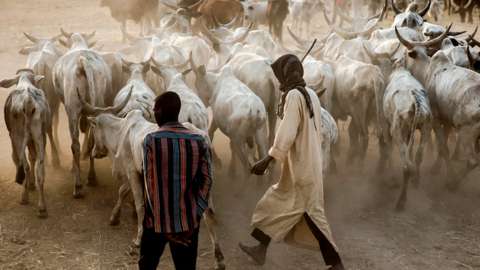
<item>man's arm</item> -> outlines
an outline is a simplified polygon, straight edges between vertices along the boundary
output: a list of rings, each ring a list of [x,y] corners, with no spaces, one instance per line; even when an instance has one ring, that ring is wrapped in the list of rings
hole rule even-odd
[[[206,142],[202,141],[203,154],[200,160],[199,169],[200,171],[198,175],[197,182],[198,191],[197,192],[197,211],[199,218],[203,213],[208,207],[208,203],[209,195],[212,184],[212,179],[213,175],[212,168],[212,155],[210,146]]]
[[[284,117],[281,121],[275,136],[274,144],[269,151],[269,156],[270,156],[277,160],[282,161],[286,158],[288,152],[296,139],[302,116],[302,103],[303,95],[298,91],[292,90],[288,95],[285,102],[284,113]]]

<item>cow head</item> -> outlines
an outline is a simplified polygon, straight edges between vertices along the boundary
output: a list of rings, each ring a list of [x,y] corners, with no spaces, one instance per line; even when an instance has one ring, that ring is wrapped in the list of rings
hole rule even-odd
[[[451,23],[447,28],[446,31],[436,38],[427,41],[419,42],[409,41],[402,37],[399,32],[397,27],[395,27],[395,32],[398,39],[407,49],[405,62],[407,67],[412,73],[416,78],[422,78],[422,83],[425,82],[426,74],[430,63],[429,52],[428,48],[438,48],[442,41],[447,37],[452,25]]]
[[[184,62],[176,65],[168,65],[159,63],[152,57],[150,60],[151,66],[151,70],[156,74],[162,79],[164,85],[164,89],[167,89],[171,82],[174,77],[181,72],[183,79],[185,79],[185,76],[192,70],[187,68],[189,64],[189,60],[188,59]]]
[[[122,69],[125,73],[129,74],[131,78],[134,77],[140,77],[144,81],[147,73],[150,69],[150,62],[146,61],[138,63],[130,62],[122,58]]]
[[[51,38],[38,38],[30,34],[23,32],[24,36],[33,44],[31,45],[22,47],[19,51],[19,53],[23,55],[27,55],[33,52],[39,51],[43,49],[46,46],[51,46],[52,49],[59,55],[61,54],[60,50],[53,44],[60,39],[62,35],[58,35]]]
[[[88,117],[88,121],[90,125],[90,131],[92,136],[93,134],[93,141],[95,142],[93,148],[91,152],[91,156],[95,158],[100,159],[105,157],[108,155],[107,138],[108,138],[107,134],[105,134],[104,130],[102,127],[102,122],[99,117]]]
[[[14,78],[9,79],[5,79],[1,81],[0,82],[0,87],[5,88],[9,88],[19,83],[20,80],[25,79],[23,80],[28,80],[32,85],[36,86],[44,79],[44,75],[35,75],[33,70],[29,69],[21,69],[17,70],[16,75]]]
[[[76,90],[78,99],[81,105],[83,114],[89,116],[96,116],[102,114],[111,114],[115,115],[122,111],[123,109],[128,103],[131,97],[133,89],[133,85],[129,91],[127,97],[119,104],[115,106],[103,107],[97,107],[90,104],[89,104],[81,94],[79,89],[77,88]]]
[[[453,8],[453,12],[459,14],[462,23],[465,22],[466,15],[467,13],[470,9],[472,5],[473,1],[472,0],[468,0],[466,3],[467,0],[451,0],[450,2]]]
[[[424,21],[423,17],[427,14],[430,8],[431,4],[431,0],[427,4],[422,10],[418,11],[418,4],[414,3],[409,4],[405,11],[403,11],[397,7],[394,0],[391,0],[391,5],[396,15],[394,22],[394,25],[400,27],[407,27],[412,28],[421,27]]]
[[[76,33],[66,32],[62,27],[60,30],[62,36],[66,39],[59,39],[60,44],[65,47],[69,49],[73,46],[76,45],[83,45],[88,47],[89,48],[94,47],[96,43],[97,42],[92,40],[96,34],[96,30],[89,34],[87,33]]]

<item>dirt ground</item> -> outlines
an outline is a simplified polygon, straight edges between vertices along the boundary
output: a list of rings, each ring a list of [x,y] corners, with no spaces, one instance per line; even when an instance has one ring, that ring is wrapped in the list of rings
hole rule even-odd
[[[339,163],[340,173],[329,177],[326,186],[327,214],[343,258],[348,269],[388,270],[392,269],[415,270],[480,269],[480,185],[478,172],[470,175],[458,192],[453,194],[445,190],[443,172],[436,176],[427,174],[431,158],[427,158],[420,188],[410,190],[407,206],[403,213],[394,212],[394,203],[399,192],[397,181],[389,176],[374,176],[377,157],[376,142],[372,141],[363,171],[351,166],[341,159]],[[118,182],[111,177],[110,162],[106,160],[97,162],[98,187],[87,189],[87,197],[76,201],[72,196],[73,184],[70,172],[71,158],[65,114],[62,110],[61,135],[62,169],[57,171],[47,165],[46,189],[49,218],[44,220],[37,219],[34,204],[37,195],[32,193],[30,206],[20,206],[21,187],[14,183],[14,166],[11,160],[11,148],[4,122],[0,120],[0,269],[136,269],[136,256],[129,253],[129,247],[134,236],[136,222],[132,217],[133,210],[128,204],[124,208],[121,224],[115,227],[108,226],[108,219],[117,196]],[[36,0],[18,1],[0,0],[0,79],[8,78],[14,75],[17,69],[24,66],[26,58],[17,53],[20,47],[27,43],[21,32],[25,31],[40,36],[52,36],[57,34],[61,26],[70,31],[97,31],[98,42],[108,49],[121,48],[119,26],[111,18],[107,10],[99,8],[97,0]],[[325,269],[320,252],[307,251],[275,243],[269,252],[266,265],[257,268],[236,248],[239,241],[251,243],[249,221],[254,205],[268,185],[267,180],[255,177],[233,178],[220,168],[216,169],[214,196],[219,223],[219,238],[225,254],[227,269]],[[201,232],[199,269],[212,269],[213,257],[206,233]],[[224,161],[229,159],[228,141],[222,136],[217,136],[214,145]],[[160,269],[173,269],[168,251],[161,261]],[[455,29],[473,29],[471,25],[456,23]],[[8,89],[0,92],[0,103],[4,104]],[[86,178],[87,163],[82,162],[82,178]],[[398,165],[390,170],[397,178],[400,174]],[[326,32],[326,28],[318,28],[317,33]],[[443,23],[450,21],[444,17]]]

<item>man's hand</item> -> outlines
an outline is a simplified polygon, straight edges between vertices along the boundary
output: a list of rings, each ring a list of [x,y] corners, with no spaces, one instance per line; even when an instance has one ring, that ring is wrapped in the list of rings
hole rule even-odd
[[[267,170],[270,163],[273,159],[274,158],[270,156],[266,156],[266,157],[259,161],[252,167],[251,172],[252,174],[259,175],[264,175],[266,170]]]

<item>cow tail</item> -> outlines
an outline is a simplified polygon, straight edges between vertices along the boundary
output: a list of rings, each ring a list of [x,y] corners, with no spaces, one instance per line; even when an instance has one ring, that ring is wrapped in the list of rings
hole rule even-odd
[[[27,162],[26,156],[25,151],[26,153],[27,144],[30,134],[26,131],[28,130],[34,113],[36,109],[34,101],[30,93],[24,102],[23,106],[24,122],[24,126],[25,134],[23,140],[21,144],[20,149],[16,149],[17,153],[19,156],[19,163],[17,169],[15,181],[19,184],[23,184],[26,176],[26,171],[28,170],[29,166]]]
[[[412,123],[410,135],[408,141],[408,148],[412,147],[412,146],[414,142],[415,132],[418,124],[419,114],[419,108],[420,106],[418,98],[417,98],[415,93],[413,89],[411,92],[414,102],[414,117]]]
[[[85,77],[85,78],[87,82],[87,89],[86,89],[84,98],[88,103],[92,100],[90,97],[95,94],[95,89],[96,89],[95,85],[94,72],[93,70],[88,63],[87,59],[83,56],[80,56],[78,62],[78,66],[77,75]],[[88,128],[88,123],[87,119],[85,115],[81,115],[80,118],[80,129],[82,133],[86,133]],[[95,99],[94,97],[93,100]]]

